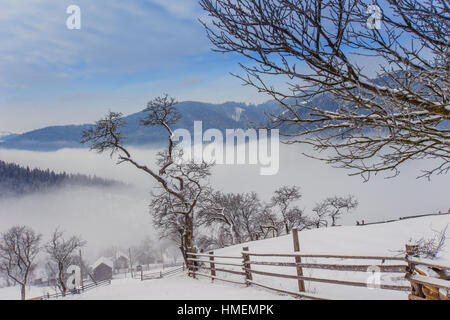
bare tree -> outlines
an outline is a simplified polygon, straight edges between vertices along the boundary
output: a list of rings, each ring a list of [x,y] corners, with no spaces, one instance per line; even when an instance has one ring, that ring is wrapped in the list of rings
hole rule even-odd
[[[311,222],[316,228],[327,227],[328,227],[328,219],[327,221],[328,215],[328,207],[327,202],[323,201],[315,205],[315,207],[311,210],[313,211],[315,215],[311,218]]]
[[[447,173],[450,167],[449,112],[450,66],[448,0],[297,0],[200,0],[200,4],[210,17],[211,22],[202,22],[217,52],[241,54],[251,62],[242,66],[247,76],[239,76],[244,83],[272,96],[281,106],[280,113],[268,114],[273,127],[289,128],[285,133],[289,143],[304,143],[312,145],[315,150],[327,155],[309,154],[335,166],[349,169],[351,175],[360,175],[367,181],[373,173],[389,172],[389,177],[396,176],[402,163],[418,159],[434,159],[429,168],[424,168],[422,176],[430,177],[434,174]],[[370,25],[368,7],[375,4],[384,9],[380,29]],[[271,82],[275,78],[288,81],[287,89],[276,88]],[[335,107],[331,101],[338,102]]]
[[[161,127],[168,133],[168,147],[163,151],[158,153],[156,161],[159,170],[157,171],[144,164],[137,161],[125,145],[126,138],[122,134],[121,130],[125,123],[121,113],[110,112],[105,118],[96,122],[96,126],[83,133],[82,143],[92,143],[91,149],[100,153],[109,152],[111,156],[117,155],[119,164],[128,163],[149,175],[158,183],[159,187],[153,196],[164,201],[159,201],[161,210],[155,213],[162,221],[166,218],[160,214],[176,214],[177,218],[170,218],[171,222],[178,221],[183,228],[176,232],[182,232],[183,239],[182,244],[183,255],[194,250],[194,211],[206,185],[212,163],[203,162],[199,164],[192,161],[185,161],[181,150],[177,145],[171,126],[177,123],[181,117],[175,106],[177,102],[166,94],[150,101],[144,110],[145,116],[140,122],[142,126]],[[166,200],[170,200],[170,205],[166,207],[161,203]]]
[[[229,238],[231,242],[227,245],[230,245],[256,240],[257,236],[257,220],[261,210],[261,204],[257,194],[253,192],[249,193],[237,194],[231,193],[225,194],[219,191],[211,192],[209,197],[205,200],[199,213],[200,223],[208,227],[212,227],[220,225],[220,234],[222,239]],[[223,236],[225,232],[229,236]]]
[[[274,213],[271,206],[266,204],[264,205],[260,215],[258,216],[258,220],[257,225],[259,230],[258,235],[258,239],[264,239],[272,237],[277,237],[281,234],[284,227],[284,222],[279,219],[278,215]]]
[[[211,250],[219,248],[223,248],[230,245],[232,242],[229,233],[228,229],[222,225],[215,225],[215,228],[210,228],[208,233],[199,235],[198,242],[199,248],[205,251]]]
[[[271,199],[272,206],[277,208],[282,217],[283,222],[286,234],[289,234],[291,229],[301,225],[305,222],[302,210],[292,204],[302,198],[299,190],[300,188],[296,186],[289,187],[287,186],[283,186],[275,191]]]
[[[132,252],[134,252],[135,259],[141,264],[148,264],[155,263],[156,261],[160,251],[158,250],[161,245],[161,243],[159,243],[159,245],[153,240],[149,237],[146,237],[146,238],[142,240],[139,244],[140,245],[135,246],[132,248]]]
[[[252,241],[256,240],[258,221],[261,213],[262,207],[261,203],[258,196],[255,192],[246,193],[240,194],[236,197],[238,204],[237,208],[241,223],[244,235],[244,241]]]
[[[335,196],[327,199],[326,201],[328,205],[329,209],[329,216],[332,220],[332,226],[336,226],[336,222],[341,216],[344,212],[348,212],[353,209],[354,209],[358,206],[358,202],[355,198],[354,196],[350,195],[347,197],[339,197]]]
[[[435,259],[441,251],[445,248],[445,244],[447,237],[446,238],[448,226],[448,224],[445,228],[439,231],[433,230],[434,236],[430,238],[422,238],[418,240],[414,240],[410,239],[409,243],[412,243],[417,246],[418,250],[418,256],[430,259]]]
[[[331,218],[331,225],[336,227],[336,222],[341,216],[344,212],[348,212],[358,206],[358,202],[354,196],[350,195],[346,197],[337,197],[339,196],[330,197],[321,202],[322,203],[317,204],[313,210],[316,214],[315,220],[315,224],[318,229],[321,226],[326,226],[329,224],[324,222],[324,219]]]
[[[21,299],[25,301],[26,295],[26,287],[29,277],[35,266],[33,262],[39,251],[40,247],[41,235],[30,228],[25,226],[14,226],[6,232],[1,235],[0,242],[0,270],[5,273],[13,280],[20,285],[21,293]]]
[[[61,293],[65,296],[67,292],[67,287],[66,282],[68,278],[67,275],[67,268],[76,261],[76,257],[73,257],[77,254],[76,250],[84,246],[87,243],[78,236],[73,236],[67,239],[64,238],[64,232],[57,229],[53,232],[51,240],[50,240],[45,247],[45,249],[51,260],[56,266],[57,280],[57,285]],[[82,264],[79,269],[83,268]]]
[[[152,194],[152,200],[150,206],[152,213],[154,226],[159,230],[161,239],[169,239],[176,243],[180,249],[187,265],[187,252],[193,252],[194,248],[194,244],[193,239],[196,238],[198,223],[193,211],[191,215],[182,214],[185,208],[184,204],[180,203],[179,199],[168,193],[158,190],[162,192]],[[189,238],[192,243],[190,249],[188,249],[188,244]],[[190,237],[185,237],[189,231]]]

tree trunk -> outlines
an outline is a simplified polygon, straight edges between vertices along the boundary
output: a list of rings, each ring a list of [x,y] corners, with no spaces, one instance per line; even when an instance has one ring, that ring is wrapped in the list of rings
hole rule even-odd
[[[193,261],[192,266],[187,260],[188,256],[187,253],[195,253],[196,251],[194,246],[193,225],[193,221],[192,217],[188,214],[186,214],[185,217],[185,226],[184,241],[185,259],[186,265],[188,269],[193,269],[194,272],[197,263]]]
[[[332,226],[336,226],[336,217],[334,216],[332,216]]]
[[[282,211],[283,222],[285,227],[286,234],[289,234],[290,233],[289,226],[286,216],[285,211],[286,209]]]
[[[26,299],[26,285],[24,284],[20,284],[21,288],[21,299],[24,300]]]
[[[60,289],[63,296],[64,298],[66,295],[67,290],[66,283],[64,283],[64,279],[63,275],[64,271],[64,268],[61,264],[58,269],[59,272],[58,277],[58,281],[60,285]]]
[[[194,248],[193,226],[193,222],[192,219],[189,214],[185,214],[185,225],[184,244],[186,253],[189,252],[193,252]]]

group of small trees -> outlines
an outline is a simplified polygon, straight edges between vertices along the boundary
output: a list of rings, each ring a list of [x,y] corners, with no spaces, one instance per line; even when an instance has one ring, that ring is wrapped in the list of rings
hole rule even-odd
[[[57,285],[61,292],[65,295],[67,291],[66,283],[67,279],[66,269],[74,262],[74,255],[77,249],[85,245],[85,243],[80,237],[74,236],[68,238],[64,238],[64,233],[58,229],[55,230],[50,241],[43,245],[41,243],[42,239],[42,235],[36,232],[32,228],[25,226],[15,226],[0,235],[0,273],[4,274],[16,284],[20,286],[21,297],[24,301],[26,297],[26,287],[29,283],[32,274],[36,267],[35,260],[38,255],[42,250],[48,254],[49,260],[46,267],[48,267],[54,272],[57,279]]]
[[[316,205],[312,211],[312,215],[306,215],[303,210],[299,208],[297,203],[302,197],[298,186],[283,186],[276,190],[268,203],[262,202],[256,193],[223,193],[219,191],[213,192],[201,203],[197,221],[198,225],[206,228],[204,235],[200,235],[197,243],[199,247],[203,249],[218,248],[236,244],[288,234],[292,228],[305,229],[335,226],[342,214],[356,208],[358,203],[353,196],[343,197],[334,196],[326,199]]]

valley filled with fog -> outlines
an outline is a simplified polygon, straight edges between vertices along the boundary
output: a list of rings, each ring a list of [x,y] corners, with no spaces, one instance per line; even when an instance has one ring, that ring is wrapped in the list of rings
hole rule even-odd
[[[126,164],[119,165],[106,154],[100,155],[86,149],[65,149],[54,152],[38,152],[0,149],[0,160],[34,168],[49,169],[59,172],[78,173],[122,181],[129,185],[118,187],[68,187],[49,192],[32,194],[22,197],[0,199],[0,233],[17,224],[25,224],[42,233],[46,241],[51,233],[58,226],[70,233],[80,235],[88,242],[86,249],[87,256],[93,258],[103,249],[110,246],[126,247],[140,241],[148,236],[158,240],[158,235],[152,226],[152,219],[149,213],[150,193],[155,184],[147,175]],[[299,185],[303,196],[298,205],[307,214],[312,214],[311,210],[314,204],[330,196],[337,195],[344,196],[352,194],[359,200],[359,206],[352,212],[344,215],[341,224],[354,225],[357,220],[374,221],[410,215],[448,210],[448,191],[450,187],[448,179],[445,175],[433,177],[431,182],[425,179],[416,179],[424,163],[416,161],[402,166],[400,175],[393,179],[387,179],[383,176],[376,176],[366,183],[358,176],[348,177],[348,171],[334,168],[322,162],[302,156],[303,146],[295,145],[280,145],[280,168],[277,175],[261,177],[259,165],[218,165],[212,170],[211,181],[214,188],[226,192],[257,192],[262,200],[268,202],[274,190],[283,185]],[[137,159],[153,167],[157,149],[132,149]]]

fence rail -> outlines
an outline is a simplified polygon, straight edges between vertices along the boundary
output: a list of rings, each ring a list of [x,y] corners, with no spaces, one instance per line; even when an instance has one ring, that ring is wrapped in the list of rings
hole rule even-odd
[[[150,273],[148,274],[143,274],[143,272],[142,271],[140,277],[141,281],[148,280],[160,279],[162,278],[183,272],[185,269],[184,263],[183,265],[177,268],[173,269],[163,272],[164,271]]]
[[[422,292],[433,291],[435,296],[448,300],[448,290],[450,290],[450,281],[417,274],[416,265],[423,265],[440,271],[450,270],[450,266],[430,260],[416,258],[411,251],[411,246],[406,246],[406,257],[370,255],[353,255],[318,253],[301,253],[298,241],[298,231],[294,228],[293,235],[295,253],[280,253],[252,252],[244,247],[241,256],[216,255],[212,252],[207,253],[188,253],[188,275],[194,278],[197,276],[210,278],[212,282],[218,280],[243,285],[253,285],[297,297],[313,299],[326,299],[316,294],[306,292],[304,281],[333,284],[342,286],[365,287],[373,287],[366,282],[356,281],[349,279],[342,280],[333,278],[304,276],[303,269],[315,269],[348,272],[368,272],[380,272],[392,274],[405,274],[403,278],[409,281],[410,285],[406,285],[387,283],[374,283],[372,286],[380,289],[410,292],[409,299],[414,300],[422,300],[430,297]],[[287,290],[262,283],[253,279],[253,275],[298,280],[298,291]],[[296,274],[280,272],[272,272],[254,269],[255,266],[295,268]],[[345,264],[308,262],[300,260],[303,258],[338,259],[346,260]],[[294,261],[258,261],[255,257],[276,259],[280,258],[287,259],[294,258]],[[365,260],[380,261],[373,264],[349,263],[348,260]],[[227,277],[218,277],[217,272],[231,275]],[[219,268],[215,265],[224,266]],[[234,261],[240,259],[240,262]]]
[[[44,300],[55,299],[63,297],[66,297],[70,295],[76,295],[84,293],[94,288],[95,288],[112,284],[111,283],[111,279],[101,281],[93,282],[84,285],[78,289],[70,291],[67,291],[65,295],[61,292],[58,292],[54,294],[47,294],[42,296],[29,299],[30,300]]]
[[[296,267],[316,269],[321,269],[341,271],[346,271],[367,272],[368,268],[374,267],[379,268],[380,272],[393,273],[405,273],[407,265],[351,265],[329,264],[305,263],[297,263],[275,262],[268,262],[254,261],[250,261],[250,264],[255,265],[275,266],[290,267]]]
[[[418,245],[406,245],[406,257],[405,259],[408,264],[406,278],[411,282],[411,292],[408,299],[415,300],[450,300],[450,265],[440,263],[427,259],[418,258]],[[434,277],[425,273],[426,267],[430,269],[432,273],[442,274],[443,279]]]

